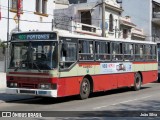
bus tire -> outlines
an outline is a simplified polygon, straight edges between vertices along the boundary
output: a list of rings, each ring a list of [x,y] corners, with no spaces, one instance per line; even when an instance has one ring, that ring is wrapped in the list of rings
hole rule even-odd
[[[80,90],[80,99],[83,99],[81,100],[86,99],[89,97],[90,93],[90,88],[91,88],[89,80],[86,78],[84,78],[81,83]]]
[[[134,85],[133,89],[136,91],[137,91],[141,89],[142,79],[140,74],[138,73],[136,73],[135,76],[134,81]]]
[[[157,82],[160,83],[160,73],[158,73],[158,78]]]

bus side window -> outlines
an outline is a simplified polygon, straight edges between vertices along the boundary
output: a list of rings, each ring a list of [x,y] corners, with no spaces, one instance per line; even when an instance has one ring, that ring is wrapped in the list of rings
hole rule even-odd
[[[151,46],[149,45],[145,45],[145,60],[150,60],[151,58]]]
[[[125,43],[123,44],[123,48],[124,60],[127,61],[135,59],[134,58],[133,48],[133,44],[129,43]]]
[[[157,53],[156,50],[157,52],[156,47],[155,45],[152,45],[152,60],[156,60],[157,56]]]
[[[87,61],[94,60],[94,50],[92,49],[94,49],[93,45],[93,41],[84,40],[80,40],[79,43],[79,60],[83,61]]]
[[[77,49],[77,44],[75,43],[69,42],[64,43],[62,44],[61,53],[60,67],[64,69],[65,69],[69,68],[72,64],[76,62],[77,58],[77,51],[76,47]]]
[[[97,61],[103,61],[110,60],[110,55],[109,51],[110,49],[109,42],[100,41],[96,41],[95,44],[95,57]]]
[[[117,61],[122,61],[123,60],[122,47],[122,43],[114,42],[112,42],[112,60]]]

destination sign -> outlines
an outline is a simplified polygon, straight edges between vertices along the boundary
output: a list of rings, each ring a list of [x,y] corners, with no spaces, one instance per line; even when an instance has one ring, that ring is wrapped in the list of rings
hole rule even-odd
[[[57,37],[56,33],[16,33],[18,34],[13,34],[12,36],[12,40],[56,40],[57,38]]]

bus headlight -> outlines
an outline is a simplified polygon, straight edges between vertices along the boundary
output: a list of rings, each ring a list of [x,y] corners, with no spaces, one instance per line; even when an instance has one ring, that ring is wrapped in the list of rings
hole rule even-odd
[[[18,87],[18,84],[16,83],[10,83],[8,87]]]
[[[10,83],[10,87],[13,87],[14,85],[14,83]]]
[[[39,87],[41,89],[50,89],[50,84],[40,84]]]
[[[16,87],[19,85],[16,83],[13,84],[15,88]]]

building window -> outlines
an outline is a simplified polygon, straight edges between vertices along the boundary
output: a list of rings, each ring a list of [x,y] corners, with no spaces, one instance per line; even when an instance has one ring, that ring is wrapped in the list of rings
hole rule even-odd
[[[110,14],[109,19],[109,31],[112,32],[113,32],[113,16],[114,15]]]
[[[87,3],[87,0],[80,0],[77,2],[82,3]]]
[[[43,14],[47,14],[47,0],[36,0],[36,13]]]
[[[123,37],[124,39],[128,38],[128,30],[127,29],[123,29]]]
[[[90,11],[83,11],[85,12],[81,12],[81,23],[91,25],[91,18],[92,20],[91,15]]]
[[[10,4],[11,2],[11,10],[17,11],[18,4],[18,0],[11,0]],[[21,0],[21,10],[22,12],[23,4],[23,0]]]

